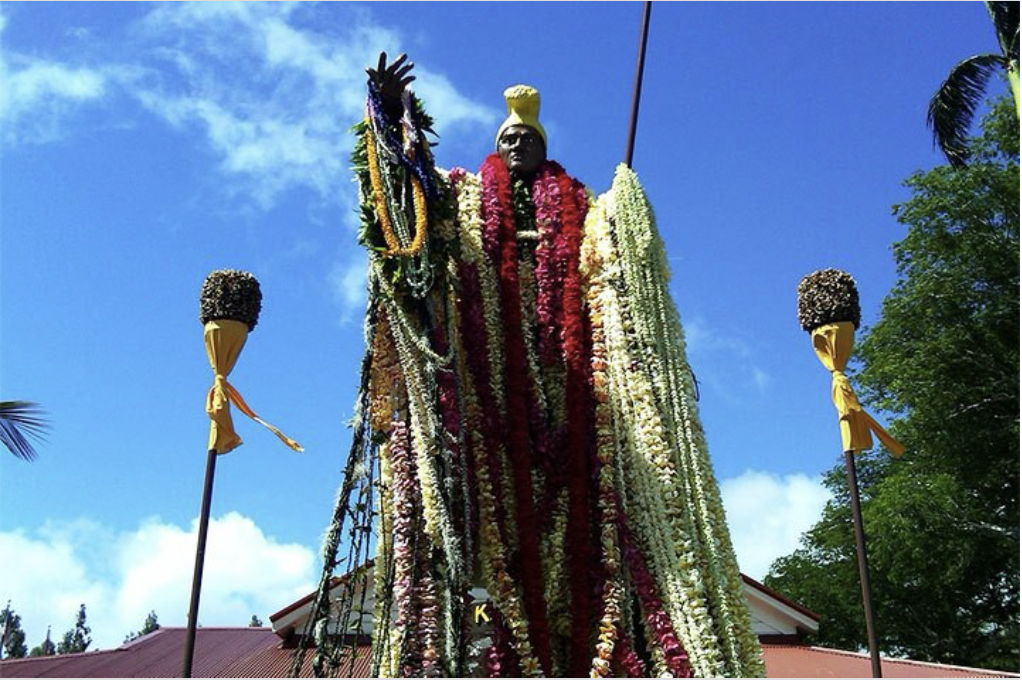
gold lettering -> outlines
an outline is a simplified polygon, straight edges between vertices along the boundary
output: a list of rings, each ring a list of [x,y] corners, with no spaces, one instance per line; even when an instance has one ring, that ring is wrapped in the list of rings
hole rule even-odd
[[[475,622],[478,624],[481,620],[486,623],[490,622],[490,618],[486,611],[486,603],[476,605],[475,612]]]

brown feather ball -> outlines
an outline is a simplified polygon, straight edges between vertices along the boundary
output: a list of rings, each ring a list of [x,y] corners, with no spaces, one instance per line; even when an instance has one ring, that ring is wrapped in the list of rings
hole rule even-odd
[[[801,327],[808,333],[825,324],[850,321],[856,329],[860,326],[861,312],[858,292],[854,280],[848,273],[835,269],[822,269],[814,272],[804,277],[798,284],[798,316]]]
[[[259,284],[255,277],[247,272],[229,269],[212,271],[207,277],[203,285],[200,296],[200,320],[203,325],[212,320],[230,319],[246,323],[250,332],[256,327],[261,309],[262,296]]]

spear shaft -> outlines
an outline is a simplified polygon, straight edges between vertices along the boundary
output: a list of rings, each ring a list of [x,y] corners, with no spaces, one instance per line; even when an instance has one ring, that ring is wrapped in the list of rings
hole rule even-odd
[[[638,56],[633,94],[631,114],[626,151],[625,158],[625,164],[631,169],[633,154],[643,75],[651,6],[651,0],[647,0],[644,4]]]

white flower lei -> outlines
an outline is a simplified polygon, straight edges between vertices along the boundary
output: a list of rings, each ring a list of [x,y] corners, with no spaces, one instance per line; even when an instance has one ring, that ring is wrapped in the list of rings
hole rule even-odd
[[[625,508],[639,541],[651,558],[649,567],[660,587],[663,603],[688,653],[696,675],[758,675],[764,672],[757,642],[752,633],[739,574],[700,425],[695,414],[694,395],[677,313],[668,296],[666,259],[650,207],[633,172],[620,165],[611,192],[603,196],[587,222],[583,267],[591,285],[590,298],[598,300],[607,354],[607,376],[612,417],[623,466]]]

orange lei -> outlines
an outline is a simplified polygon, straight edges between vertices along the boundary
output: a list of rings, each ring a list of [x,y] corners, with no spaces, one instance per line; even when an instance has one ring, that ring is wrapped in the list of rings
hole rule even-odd
[[[402,248],[393,229],[382,180],[370,121],[366,118],[366,149],[371,181],[376,209],[381,225],[385,241],[388,247],[384,255],[390,257],[408,257],[418,255],[421,251],[424,244],[428,225],[428,214],[425,194],[420,183],[414,175],[411,178],[415,216],[415,235],[410,247]]]

